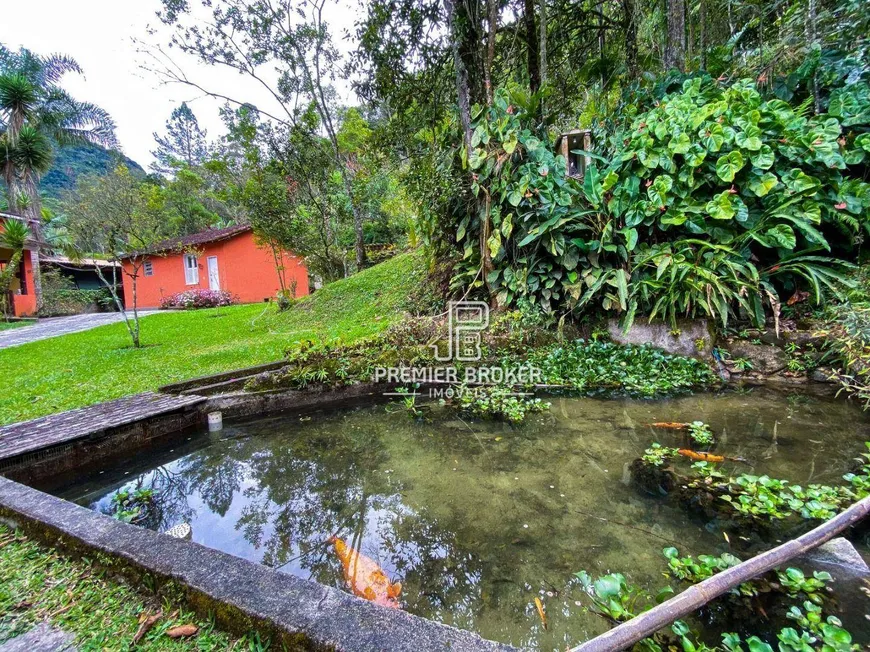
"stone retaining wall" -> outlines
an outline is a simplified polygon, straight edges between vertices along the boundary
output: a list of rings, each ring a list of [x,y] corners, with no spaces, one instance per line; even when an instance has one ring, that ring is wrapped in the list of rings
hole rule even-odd
[[[219,627],[241,635],[255,627],[291,650],[329,650],[363,652],[396,651],[507,652],[516,648],[483,639],[475,634],[443,625],[399,610],[382,607],[333,588],[307,581],[204,546],[127,524],[0,477],[0,518],[9,525],[23,530],[29,537],[73,555],[86,555],[100,566],[125,576],[134,586],[153,586],[169,595],[181,590],[187,603],[203,618],[213,615]]]

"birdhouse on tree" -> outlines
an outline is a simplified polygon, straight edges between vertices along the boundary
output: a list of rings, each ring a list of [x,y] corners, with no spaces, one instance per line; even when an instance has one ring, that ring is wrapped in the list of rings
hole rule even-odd
[[[590,130],[581,130],[577,129],[566,132],[560,135],[556,142],[556,152],[564,157],[567,162],[567,176],[582,179],[585,173],[587,166],[591,164],[591,156],[577,153],[578,149],[589,153],[592,149],[592,136]]]

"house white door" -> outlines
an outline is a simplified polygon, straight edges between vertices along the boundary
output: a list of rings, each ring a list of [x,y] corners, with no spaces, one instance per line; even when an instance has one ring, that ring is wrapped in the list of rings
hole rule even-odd
[[[209,283],[209,288],[212,290],[220,290],[220,284],[218,266],[218,260],[216,256],[211,256],[207,258],[207,263]]]

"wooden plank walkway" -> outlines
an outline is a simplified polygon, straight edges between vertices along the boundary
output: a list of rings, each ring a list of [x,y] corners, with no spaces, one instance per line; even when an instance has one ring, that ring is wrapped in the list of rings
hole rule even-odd
[[[87,438],[113,428],[136,422],[140,420],[183,409],[207,401],[206,397],[191,395],[179,396],[148,392],[99,404],[0,427],[0,461],[38,450]]]

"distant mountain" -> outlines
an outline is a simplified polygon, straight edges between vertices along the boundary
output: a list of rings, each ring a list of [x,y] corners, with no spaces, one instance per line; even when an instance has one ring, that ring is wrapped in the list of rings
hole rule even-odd
[[[145,176],[146,172],[140,165],[131,159],[115,151],[109,150],[99,145],[89,144],[85,145],[58,148],[55,153],[55,159],[52,169],[42,178],[40,189],[49,197],[60,198],[64,190],[71,189],[75,186],[76,180],[80,175],[95,174],[105,174],[120,162],[125,164],[132,172]]]

